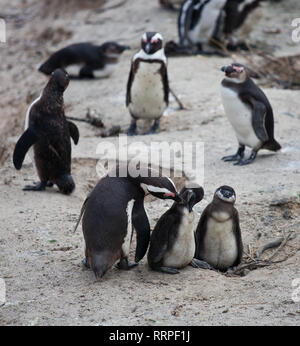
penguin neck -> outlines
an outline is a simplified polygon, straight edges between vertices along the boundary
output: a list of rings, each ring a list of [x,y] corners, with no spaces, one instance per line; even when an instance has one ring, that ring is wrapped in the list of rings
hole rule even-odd
[[[44,110],[48,113],[54,113],[54,111],[57,115],[61,114],[61,110],[64,106],[63,91],[59,90],[55,87],[54,87],[50,84],[51,85],[47,85],[43,91],[41,98],[42,101],[43,99],[43,106]]]
[[[232,203],[228,203],[219,199],[220,198],[215,197],[213,200],[211,208],[211,214],[214,219],[219,222],[223,222],[227,221],[232,217],[234,206]]]
[[[161,48],[161,49],[152,54],[148,54],[142,49],[134,56],[133,61],[139,59],[143,61],[150,61],[148,62],[157,61],[161,61],[165,64],[167,64],[167,59],[165,55],[164,48]]]

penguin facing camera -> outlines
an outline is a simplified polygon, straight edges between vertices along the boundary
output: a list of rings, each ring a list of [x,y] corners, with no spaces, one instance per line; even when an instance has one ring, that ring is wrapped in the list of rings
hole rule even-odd
[[[237,210],[234,206],[236,199],[236,195],[234,189],[229,186],[220,186],[215,192],[213,200],[204,210],[201,216],[195,233],[196,247],[195,258],[206,262],[212,267],[221,271],[226,271],[231,267],[236,266],[241,262],[243,251],[243,246],[239,221],[239,215]]]
[[[149,131],[144,134],[153,134],[158,130],[160,119],[168,106],[169,100],[169,86],[167,70],[167,59],[164,52],[162,35],[156,32],[147,32],[143,34],[141,41],[141,49],[133,58],[127,84],[126,103],[132,119],[127,134],[132,136],[137,134],[137,119],[154,121],[153,125]]]

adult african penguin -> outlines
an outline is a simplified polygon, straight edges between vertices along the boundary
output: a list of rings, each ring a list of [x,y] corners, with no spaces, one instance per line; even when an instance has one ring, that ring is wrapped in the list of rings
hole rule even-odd
[[[172,180],[163,175],[159,175],[150,168],[142,168],[139,174],[133,174],[127,166],[125,175],[119,173],[118,167],[113,177],[110,173],[103,177],[88,196],[83,205],[79,219],[75,228],[76,229],[80,221],[82,214],[82,228],[85,241],[85,257],[84,264],[92,269],[97,279],[102,277],[108,269],[112,267],[116,261],[120,261],[116,265],[118,269],[128,270],[135,266],[144,256],[148,247],[150,235],[150,227],[147,215],[144,208],[144,196],[149,193],[157,198],[179,200],[179,197],[174,184]],[[135,262],[130,263],[128,259],[133,227],[135,228],[137,235],[137,245],[135,257]]]
[[[186,0],[182,5],[178,19],[178,24],[179,42],[180,46],[197,46],[201,52],[207,53],[212,52],[210,48],[210,43],[211,39],[219,40],[223,30],[224,15],[223,10],[226,0]]]
[[[169,87],[167,69],[167,59],[164,52],[162,35],[156,32],[147,32],[143,34],[141,42],[141,49],[133,58],[127,85],[126,104],[129,110],[132,119],[130,127],[128,131],[128,135],[133,135],[137,134],[137,119],[151,120],[155,122],[147,134],[151,134],[156,132],[159,126],[159,121],[168,105],[169,99]]]
[[[238,212],[234,206],[236,195],[234,190],[229,186],[221,186],[215,192],[213,200],[204,210],[201,216],[197,227],[195,236],[196,242],[196,247],[195,258],[206,262],[214,268],[225,272],[230,267],[236,266],[241,262],[243,251],[243,246],[239,222],[239,217]]]
[[[237,161],[234,165],[244,165],[252,163],[260,149],[267,149],[273,151],[278,151],[281,147],[279,143],[274,139],[274,127],[273,110],[265,94],[253,81],[249,76],[245,67],[237,62],[221,68],[226,77],[222,80],[221,87],[222,100],[226,115],[230,122],[234,130],[238,140],[239,146],[237,154],[223,157],[222,160],[227,161]],[[245,146],[251,147],[252,151],[250,156],[247,160],[243,160],[245,148]]]
[[[25,131],[16,144],[13,155],[13,162],[16,169],[21,169],[27,151],[33,146],[35,164],[40,181],[37,185],[31,186],[27,186],[22,190],[40,191],[44,190],[47,185],[51,186],[55,183],[63,194],[69,194],[75,189],[75,184],[71,175],[71,147],[70,136],[77,145],[79,138],[79,132],[75,124],[65,119],[64,108],[63,94],[69,83],[69,78],[66,72],[60,69],[56,69],[52,74],[47,84],[39,98],[32,103],[27,112],[26,118],[26,127]]]
[[[72,44],[61,49],[52,54],[39,68],[39,71],[49,76],[56,68],[65,68],[72,78],[95,78],[93,77],[102,78],[110,76],[118,62],[119,58],[123,51],[130,48],[129,46],[121,45],[113,41],[109,41],[101,45],[97,45],[87,42]]]
[[[150,241],[150,245],[148,253],[148,264],[152,270],[160,271],[165,273],[174,274],[179,273],[178,269],[183,268],[190,264],[195,267],[201,267],[197,264],[202,262],[196,259],[194,260],[195,249],[194,224],[194,220],[195,216],[193,210],[193,206],[202,200],[204,193],[202,186],[195,188],[183,188],[180,192],[179,196],[182,200],[174,203],[171,208],[162,215],[158,221],[151,235]]]

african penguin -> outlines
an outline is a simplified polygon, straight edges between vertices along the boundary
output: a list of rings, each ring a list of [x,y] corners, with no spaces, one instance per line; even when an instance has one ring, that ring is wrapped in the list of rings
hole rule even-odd
[[[210,48],[211,39],[219,41],[223,30],[223,25],[224,17],[223,8],[227,0],[186,0],[183,4],[181,8],[178,20],[178,24],[179,42],[180,46],[198,46],[200,52],[207,53],[214,53]]]
[[[147,193],[161,199],[167,199],[180,200],[174,184],[172,180],[162,175],[153,174],[153,170],[149,168],[142,169],[139,175],[132,174],[127,166],[125,176],[119,174],[120,170],[118,169],[114,177],[108,174],[100,180],[84,202],[79,219],[75,228],[76,229],[83,214],[82,226],[85,243],[85,257],[84,264],[92,269],[97,279],[102,277],[108,269],[112,267],[115,262],[119,260],[116,266],[120,269],[128,270],[135,266],[144,256],[148,247],[150,235],[150,227],[147,215],[144,209],[144,198]],[[128,259],[133,227],[135,228],[137,235],[137,245],[135,257],[135,262],[130,263]]]
[[[263,92],[253,81],[249,76],[245,66],[236,63],[222,67],[222,71],[225,72],[225,78],[222,80],[221,87],[222,100],[226,115],[235,131],[239,144],[238,152],[235,155],[222,157],[223,161],[237,161],[234,165],[244,165],[252,163],[260,149],[267,149],[273,151],[278,151],[281,147],[279,143],[274,139],[274,127],[273,110],[266,96]],[[244,154],[245,146],[252,148],[252,152],[250,156],[247,160],[243,160]]]
[[[224,33],[227,39],[227,49],[232,50],[236,50],[236,48],[240,48],[245,50],[249,50],[245,42],[239,42],[238,39],[233,36],[233,33],[243,26],[251,13],[259,6],[261,2],[265,1],[267,0],[227,0],[226,4],[224,8],[225,15],[224,20]],[[255,24],[252,17],[251,30]]]
[[[228,186],[221,186],[215,192],[213,200],[204,210],[199,221],[196,231],[195,240],[196,238],[196,247],[195,258],[206,262],[217,270],[225,271],[231,267],[236,266],[241,262],[243,251],[243,246],[240,229],[238,212],[235,208],[234,205],[236,198],[235,190]]]
[[[159,126],[160,119],[168,105],[169,99],[169,87],[167,71],[167,59],[164,52],[162,35],[156,32],[147,32],[143,34],[141,42],[141,49],[133,58],[127,86],[126,104],[132,117],[131,125],[128,131],[128,135],[135,135],[137,126],[136,121],[142,119],[154,120],[154,124],[147,134],[155,133]]]
[[[194,217],[193,206],[202,200],[204,193],[202,186],[197,188],[183,188],[178,196],[181,198],[181,202],[174,202],[171,208],[162,215],[158,221],[151,235],[150,241],[150,245],[148,253],[148,264],[152,270],[160,271],[165,273],[174,274],[179,273],[178,269],[183,268],[189,264],[198,267],[197,260],[193,260],[195,252],[194,221]]]
[[[127,49],[131,47],[118,44],[118,43],[110,41],[98,46],[88,42],[78,43],[67,46],[57,51],[50,56],[45,63],[44,63],[39,67],[39,71],[49,76],[56,68],[64,68],[69,73],[71,78],[104,78],[110,76],[118,62],[119,56]]]
[[[40,97],[32,103],[27,112],[25,131],[16,144],[13,155],[13,162],[16,169],[21,169],[27,151],[33,146],[34,156],[35,163],[40,180],[39,184],[32,186],[25,186],[24,190],[40,191],[44,190],[47,185],[51,186],[55,183],[63,194],[70,194],[76,186],[71,175],[71,147],[70,136],[77,145],[79,138],[79,132],[75,124],[65,119],[64,108],[63,94],[69,83],[69,78],[66,72],[60,69],[56,69],[52,74]]]

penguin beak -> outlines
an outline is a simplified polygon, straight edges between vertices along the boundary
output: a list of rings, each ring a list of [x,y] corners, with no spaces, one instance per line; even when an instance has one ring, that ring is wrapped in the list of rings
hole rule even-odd
[[[148,55],[150,53],[151,49],[152,48],[150,43],[147,43],[145,47],[145,51]]]
[[[132,48],[130,46],[124,45],[124,47],[123,45],[121,49],[122,51],[122,52],[126,50],[130,50]]]
[[[232,66],[230,65],[228,66],[223,66],[221,69],[222,72],[225,72],[226,76],[229,76],[231,73],[236,72]]]

